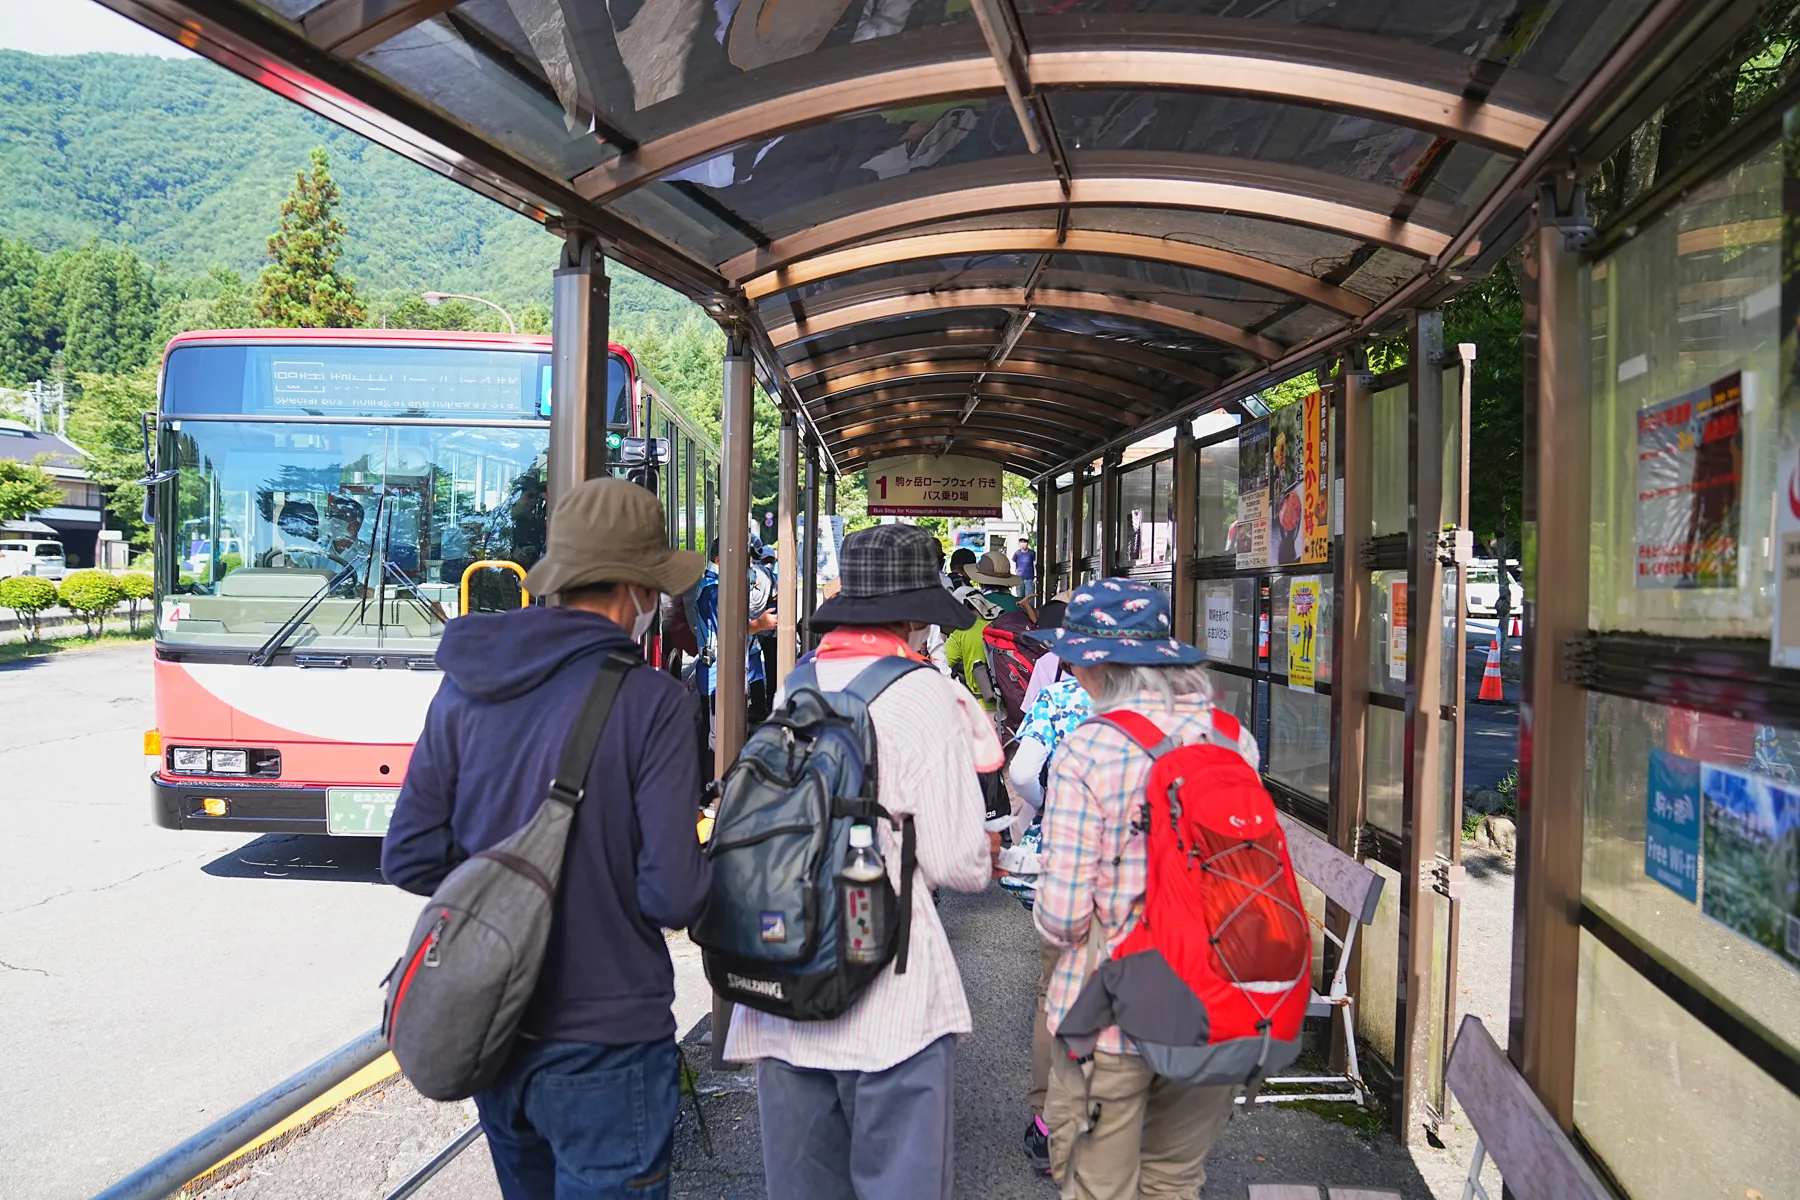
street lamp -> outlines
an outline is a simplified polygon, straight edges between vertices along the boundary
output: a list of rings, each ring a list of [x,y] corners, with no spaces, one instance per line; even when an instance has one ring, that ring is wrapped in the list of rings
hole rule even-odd
[[[504,308],[493,302],[477,296],[463,294],[432,291],[426,291],[421,297],[427,305],[435,307],[450,299],[459,299],[484,305],[495,310],[505,319],[510,333],[517,335],[517,329],[513,317]]]

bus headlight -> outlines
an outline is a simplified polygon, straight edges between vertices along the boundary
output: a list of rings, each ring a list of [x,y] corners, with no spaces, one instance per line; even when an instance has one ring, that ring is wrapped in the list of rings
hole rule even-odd
[[[241,749],[230,750],[216,749],[211,751],[211,768],[214,773],[227,774],[246,774],[248,770],[248,752]]]
[[[176,747],[171,752],[171,767],[177,774],[205,774],[208,770],[208,751],[203,748]]]

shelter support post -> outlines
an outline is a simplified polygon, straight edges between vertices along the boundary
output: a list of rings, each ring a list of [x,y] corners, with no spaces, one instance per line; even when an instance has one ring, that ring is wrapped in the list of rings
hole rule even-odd
[[[800,437],[796,414],[784,410],[779,433],[779,473],[776,527],[777,549],[777,649],[769,684],[779,688],[795,664],[799,590],[797,576],[800,563],[797,528]]]
[[[1032,584],[1039,608],[1051,598],[1056,548],[1054,540],[1057,524],[1057,492],[1054,475],[1040,481],[1038,494],[1037,515],[1036,567]]]
[[[1564,1131],[1572,1127],[1576,1025],[1571,993],[1579,971],[1578,919],[1582,860],[1582,812],[1586,774],[1587,700],[1582,688],[1564,679],[1559,662],[1565,640],[1585,632],[1588,617],[1590,430],[1578,301],[1579,248],[1588,230],[1584,196],[1571,180],[1560,178],[1543,186],[1523,259],[1521,288],[1524,305],[1524,638],[1518,805],[1518,832],[1508,1054]]]
[[[716,777],[721,778],[740,752],[746,736],[749,520],[753,429],[753,364],[747,340],[740,331],[729,334],[723,368],[722,441],[720,520],[711,530],[719,542],[718,658],[715,666],[714,757]],[[712,1061],[715,1070],[729,1067],[723,1058],[733,1005],[714,992]]]
[[[1331,746],[1332,786],[1328,831],[1334,846],[1356,857],[1366,809],[1364,752],[1369,674],[1371,603],[1371,570],[1361,560],[1360,547],[1371,531],[1372,409],[1370,377],[1362,349],[1354,347],[1340,362],[1339,379],[1334,391],[1335,411],[1333,456],[1343,484],[1334,522],[1335,591],[1331,704],[1333,725]],[[1341,1027],[1333,1023],[1332,1069],[1344,1068],[1348,1050]],[[1341,939],[1356,917],[1333,906],[1330,915],[1333,930]],[[1350,962],[1348,980],[1352,995],[1357,993],[1359,959]]]
[[[1177,426],[1173,462],[1175,471],[1174,492],[1175,515],[1172,578],[1172,610],[1176,637],[1195,639],[1195,609],[1197,582],[1189,576],[1189,568],[1196,549],[1198,516],[1197,502],[1198,460],[1190,421],[1184,420]]]
[[[1088,468],[1084,465],[1075,472],[1070,495],[1071,506],[1069,556],[1070,570],[1069,587],[1078,587],[1083,581],[1083,561],[1092,549],[1086,543],[1086,501],[1085,488],[1089,477]]]
[[[828,464],[825,476],[824,513],[825,517],[834,517],[838,515],[837,493],[838,483],[838,473],[835,465]]]
[[[1103,457],[1098,492],[1099,521],[1097,535],[1100,557],[1096,578],[1111,576],[1116,572],[1118,503],[1117,498],[1119,454],[1115,451],[1110,451]]]
[[[1439,532],[1443,484],[1442,313],[1428,310],[1415,315],[1410,331],[1409,446],[1409,552],[1406,672],[1406,720],[1402,830],[1403,871],[1399,889],[1399,979],[1396,1048],[1398,1094],[1394,1108],[1397,1134],[1405,1144],[1418,1140],[1426,1128],[1431,1090],[1432,973],[1435,932],[1433,888],[1442,775],[1442,618],[1443,574]]]
[[[820,530],[819,461],[819,446],[813,438],[807,437],[805,447],[804,505],[803,509],[804,535],[800,549],[802,564],[800,573],[801,593],[798,616],[803,627],[808,649],[814,644],[810,628],[811,618],[817,602],[817,571]]]
[[[566,229],[561,264],[553,276],[552,351],[552,400],[547,489],[548,511],[553,514],[560,499],[577,483],[607,473],[607,391],[609,328],[609,285],[602,248],[592,232],[572,225]]]

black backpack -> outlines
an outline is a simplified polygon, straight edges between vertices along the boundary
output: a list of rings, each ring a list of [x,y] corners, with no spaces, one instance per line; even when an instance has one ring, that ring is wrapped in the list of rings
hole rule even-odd
[[[566,741],[546,798],[523,828],[490,849],[479,852],[455,868],[434,893],[419,918],[405,950],[388,975],[383,1031],[404,1074],[422,1096],[441,1101],[465,1099],[493,1082],[508,1059],[519,1020],[535,989],[547,944],[570,825],[580,803],[601,734],[626,674],[642,661],[620,650],[605,657]]]
[[[751,737],[723,781],[708,853],[713,869],[709,902],[688,936],[702,948],[706,975],[717,993],[735,1002],[794,1021],[829,1020],[846,1013],[891,960],[898,974],[906,970],[916,850],[912,816],[896,821],[877,801],[876,742],[868,708],[884,689],[905,674],[927,664],[888,656],[868,665],[842,692],[821,692],[813,664],[798,665],[789,677],[785,702]],[[901,830],[901,885],[898,897],[885,879],[874,889],[885,941],[872,962],[852,962],[846,957],[837,876],[847,854],[851,826],[880,819]]]

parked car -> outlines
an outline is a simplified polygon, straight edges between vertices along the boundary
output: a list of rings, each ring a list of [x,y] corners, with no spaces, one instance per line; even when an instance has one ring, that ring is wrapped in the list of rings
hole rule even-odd
[[[33,539],[0,541],[0,578],[33,575],[59,581],[65,576],[66,566],[63,545],[58,541]]]
[[[1473,615],[1497,615],[1500,571],[1497,561],[1490,559],[1475,559],[1470,562],[1467,575],[1467,611]],[[1517,615],[1523,612],[1523,591],[1509,563],[1508,578],[1510,614]]]

